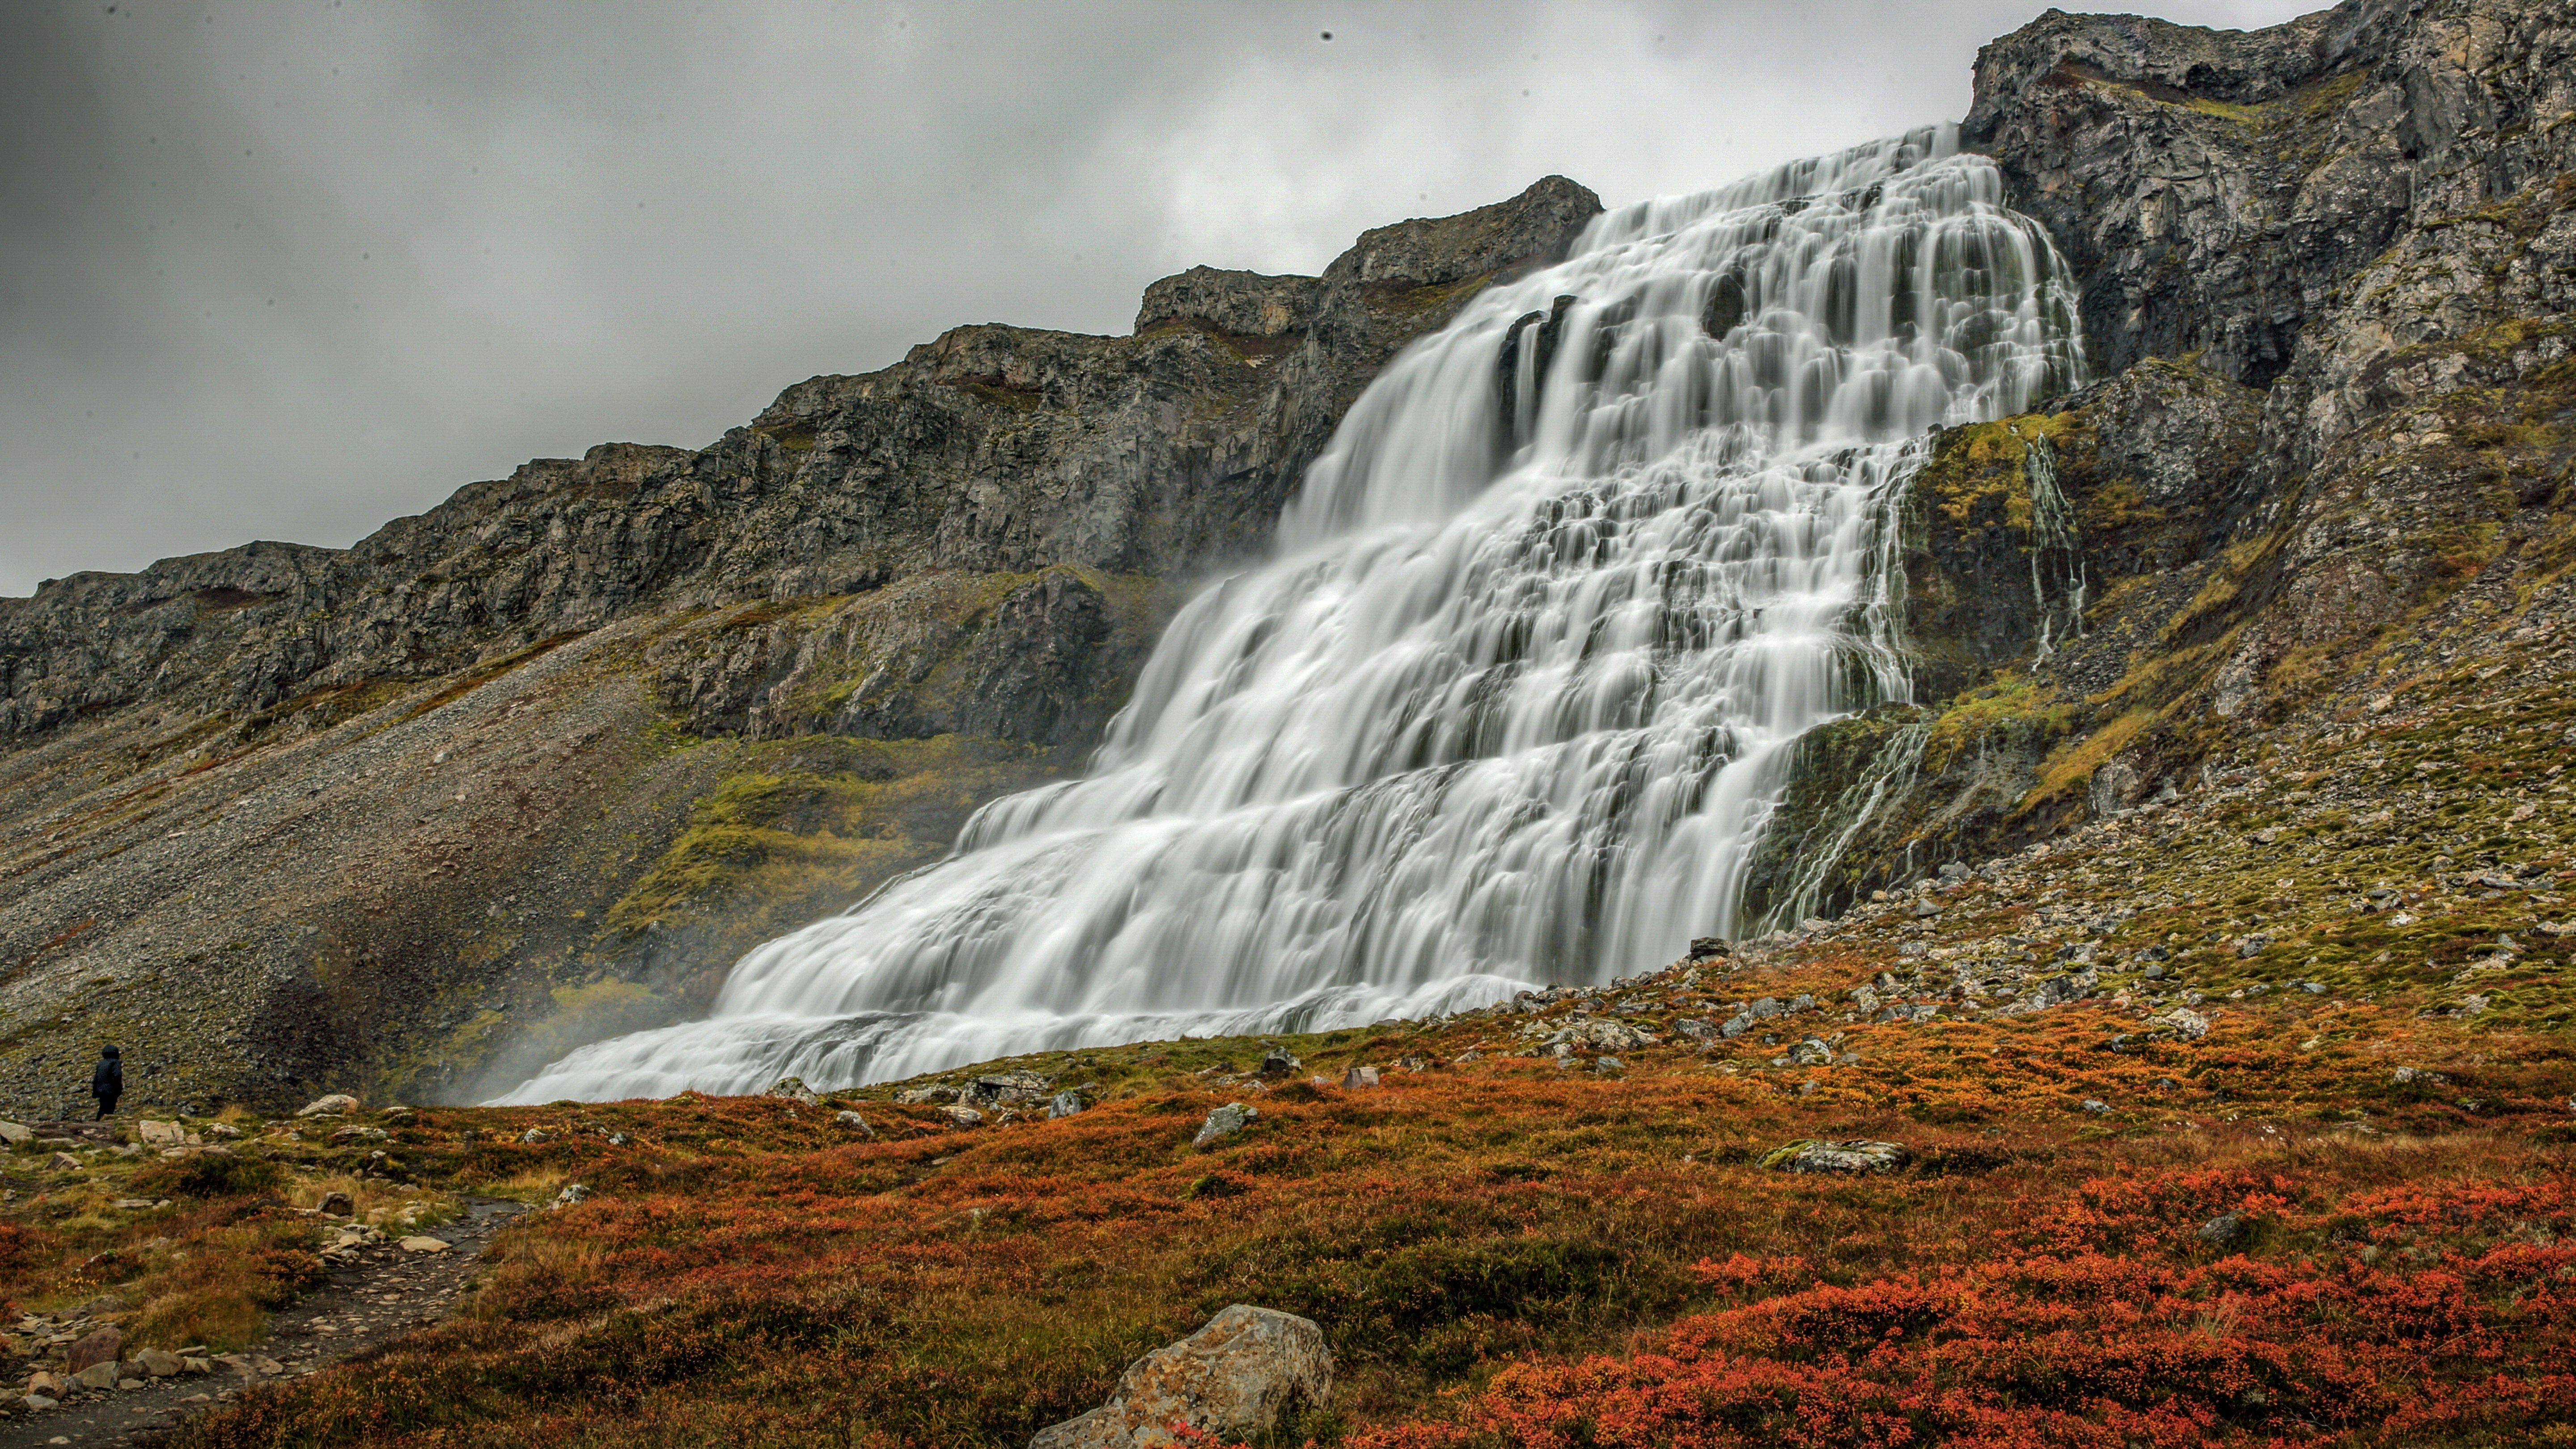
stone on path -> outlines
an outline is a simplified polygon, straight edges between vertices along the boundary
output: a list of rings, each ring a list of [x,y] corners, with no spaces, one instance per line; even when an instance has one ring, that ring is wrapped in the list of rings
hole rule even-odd
[[[112,1360],[93,1364],[72,1374],[71,1381],[78,1386],[98,1390],[114,1388],[119,1378],[119,1365]]]
[[[423,1234],[401,1238],[398,1245],[404,1252],[418,1254],[434,1254],[448,1251],[452,1245],[446,1241]]]
[[[94,1365],[105,1364],[113,1368],[123,1347],[122,1331],[114,1326],[105,1326],[94,1330],[72,1343],[67,1350],[67,1371],[76,1377]]]
[[[1333,1360],[1319,1327],[1309,1319],[1240,1304],[1224,1309],[1191,1337],[1148,1354],[1128,1366],[1108,1403],[1074,1419],[1040,1430],[1029,1442],[1029,1449],[1156,1449],[1177,1443],[1171,1432],[1175,1425],[1232,1440],[1270,1431],[1298,1409],[1327,1407],[1332,1393]]]

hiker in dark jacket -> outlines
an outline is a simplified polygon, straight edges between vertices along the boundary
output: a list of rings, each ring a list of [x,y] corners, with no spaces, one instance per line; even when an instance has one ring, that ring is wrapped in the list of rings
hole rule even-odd
[[[112,1044],[103,1048],[102,1055],[94,1071],[91,1090],[99,1105],[98,1119],[104,1120],[113,1114],[123,1087],[120,1049]]]

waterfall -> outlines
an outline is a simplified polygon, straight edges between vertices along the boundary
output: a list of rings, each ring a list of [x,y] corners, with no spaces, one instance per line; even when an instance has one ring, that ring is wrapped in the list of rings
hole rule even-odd
[[[1713,192],[1638,204],[1596,218],[1563,264],[1482,292],[1447,329],[1408,348],[1358,400],[1284,514],[1275,559],[1207,589],[1178,614],[1084,778],[994,802],[972,819],[950,858],[893,883],[861,906],[758,947],[737,963],[708,1018],[573,1051],[503,1101],[755,1091],[784,1073],[832,1085],[884,1080],[1018,1052],[1200,1034],[1312,1030],[1481,1005],[1536,982],[1599,981],[1671,961],[1694,935],[1731,932],[1740,874],[1783,789],[1793,741],[1820,722],[1909,693],[1892,550],[1894,508],[1938,425],[2009,416],[2080,370],[2070,280],[2039,225],[2002,208],[1999,173],[1940,128],[1789,165]]]

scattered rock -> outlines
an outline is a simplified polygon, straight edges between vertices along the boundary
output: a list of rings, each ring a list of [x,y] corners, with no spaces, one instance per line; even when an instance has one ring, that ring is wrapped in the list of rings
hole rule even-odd
[[[1098,1409],[1040,1431],[1029,1442],[1029,1449],[1143,1449],[1176,1443],[1171,1430],[1182,1427],[1231,1440],[1270,1432],[1297,1409],[1327,1407],[1332,1393],[1333,1360],[1319,1327],[1310,1320],[1270,1310],[1234,1304],[1188,1338],[1140,1358],[1126,1369],[1112,1398]]]
[[[1804,1139],[1785,1144],[1764,1155],[1759,1164],[1762,1168],[1802,1173],[1848,1173],[1859,1174],[1902,1170],[1911,1160],[1910,1151],[1899,1144],[1877,1141],[1831,1141]]]
[[[55,1170],[78,1170],[82,1165],[80,1160],[68,1152],[57,1151],[48,1158],[48,1166]]]
[[[1257,1110],[1239,1103],[1233,1103],[1214,1109],[1193,1138],[1193,1147],[1202,1147],[1239,1132],[1258,1116]]]
[[[207,1124],[203,1130],[203,1135],[225,1141],[239,1141],[244,1135],[242,1131],[226,1123],[217,1122]]]
[[[1046,1079],[1026,1070],[983,1075],[974,1078],[960,1094],[958,1100],[965,1104],[984,1107],[1025,1105],[1048,1099],[1050,1083]]]
[[[184,1363],[179,1355],[157,1348],[144,1348],[134,1355],[134,1364],[146,1375],[153,1378],[164,1378],[176,1376],[184,1371]]]
[[[1352,1066],[1345,1074],[1340,1085],[1345,1091],[1379,1087],[1380,1075],[1377,1068],[1370,1066]]]
[[[0,1142],[11,1146],[20,1145],[34,1140],[35,1135],[32,1129],[22,1124],[8,1121],[0,1121]]]
[[[71,1344],[66,1353],[67,1371],[76,1378],[97,1365],[105,1364],[112,1371],[124,1342],[122,1331],[114,1326],[105,1326],[91,1331]],[[108,1381],[113,1382],[113,1372]]]
[[[789,1100],[808,1106],[818,1105],[818,1097],[799,1077],[791,1075],[781,1078],[766,1089],[764,1096]]]
[[[1789,1054],[1790,1060],[1797,1065],[1816,1065],[1830,1063],[1834,1057],[1833,1049],[1821,1040],[1811,1037],[1802,1040],[1793,1046]]]
[[[449,1251],[452,1245],[445,1240],[423,1235],[400,1238],[398,1245],[404,1252],[414,1254],[435,1254]]]
[[[1049,1104],[1049,1118],[1058,1119],[1078,1114],[1084,1110],[1084,1103],[1079,1093],[1070,1089],[1056,1093]]]
[[[553,1201],[552,1206],[558,1208],[574,1206],[586,1201],[591,1191],[582,1183],[572,1183],[564,1187]]]
[[[2441,1073],[2411,1066],[2402,1066],[2395,1069],[2392,1075],[2393,1084],[2401,1086],[2410,1085],[2438,1086],[2447,1084],[2448,1078]]]
[[[1730,956],[1732,952],[1732,945],[1723,939],[1714,937],[1697,937],[1690,942],[1687,960],[1697,962]]]
[[[962,1129],[980,1126],[985,1120],[984,1114],[975,1108],[959,1104],[949,1104],[940,1109],[941,1116],[953,1127]]]
[[[345,1115],[355,1113],[361,1109],[361,1104],[355,1097],[344,1094],[328,1094],[300,1109],[296,1114],[300,1119],[328,1115]]]
[[[855,1130],[868,1139],[874,1139],[876,1135],[872,1127],[861,1113],[854,1110],[844,1109],[835,1114],[834,1120],[837,1125]]]
[[[545,1143],[548,1139],[548,1135],[540,1128],[531,1127],[521,1134],[520,1141],[524,1144],[534,1145]]]
[[[2176,1007],[2162,1017],[2161,1022],[2164,1026],[2186,1040],[2200,1040],[2206,1036],[2210,1028],[2210,1022],[2208,1018],[2185,1007]]]
[[[1615,1073],[1624,1070],[1624,1063],[1616,1056],[1605,1055],[1596,1059],[1594,1067],[1597,1072],[1605,1074]]]
[[[2088,1113],[2099,1114],[2107,1113],[2110,1109],[2108,1103],[2099,1099],[2084,1099],[2080,1104],[2082,1109]]]
[[[2230,1248],[2239,1245],[2248,1234],[2248,1226],[2241,1213],[2227,1212],[2207,1221],[2197,1229],[2196,1235],[2203,1243],[2220,1248]]]
[[[354,1201],[351,1195],[344,1191],[335,1190],[325,1194],[319,1205],[319,1211],[327,1215],[344,1217],[352,1215],[355,1210]]]
[[[50,1410],[59,1406],[59,1398],[49,1395],[31,1392],[22,1397],[21,1402],[24,1407],[32,1411]]]
[[[1274,1080],[1290,1076],[1302,1069],[1301,1059],[1283,1049],[1273,1049],[1263,1056],[1257,1074],[1266,1080]]]
[[[137,1121],[136,1128],[139,1141],[147,1147],[156,1146],[161,1147],[183,1145],[187,1140],[188,1135],[185,1128],[180,1123],[148,1120]]]

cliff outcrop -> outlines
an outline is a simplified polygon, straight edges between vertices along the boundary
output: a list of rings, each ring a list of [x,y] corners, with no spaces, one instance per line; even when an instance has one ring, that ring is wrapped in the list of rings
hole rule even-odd
[[[1965,141],[1997,157],[2014,207],[2046,220],[2075,268],[2100,380],[2032,415],[1944,433],[1916,484],[1906,547],[1916,698],[1814,737],[1787,812],[1802,825],[1768,840],[1751,902],[1783,923],[1948,860],[1979,857],[2192,785],[2200,762],[2299,717],[2353,717],[2481,646],[2567,627],[2576,377],[2576,20],[2541,0],[2356,3],[2265,30],[2215,33],[2134,17],[2049,14],[1981,51]],[[1849,840],[1830,866],[1801,846]]]

